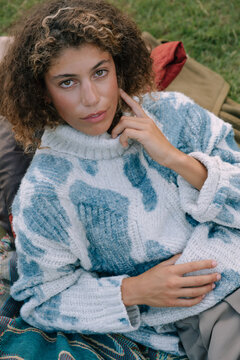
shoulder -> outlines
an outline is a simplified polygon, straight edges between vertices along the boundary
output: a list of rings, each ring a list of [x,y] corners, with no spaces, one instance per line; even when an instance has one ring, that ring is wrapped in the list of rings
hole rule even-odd
[[[144,109],[154,115],[157,120],[161,122],[169,122],[173,125],[180,124],[186,125],[191,127],[198,124],[210,123],[217,124],[217,126],[224,124],[224,121],[219,118],[215,115],[202,107],[196,103],[190,98],[182,93],[176,92],[155,92],[151,93],[148,93],[143,96],[143,105]],[[231,128],[230,124],[228,127]]]
[[[146,94],[143,99],[143,107],[147,114],[148,113],[157,124],[161,130],[164,134],[174,146],[177,146],[180,134],[189,126],[192,128],[193,124],[189,119],[192,116],[188,114],[192,112],[192,108],[196,112],[197,105],[189,98],[182,93],[174,92],[157,92],[155,93]]]
[[[50,150],[49,151],[45,150],[38,150],[35,155],[27,172],[25,177],[29,180],[34,183],[48,182],[52,184],[62,184],[66,182],[70,174],[73,169],[73,165],[72,161],[70,161],[68,157],[64,156],[64,154],[59,154]]]
[[[37,150],[29,167],[25,175],[22,180],[16,199],[13,205],[13,211],[15,208],[16,203],[20,202],[23,207],[26,206],[35,199],[41,198],[41,202],[47,201],[51,201],[60,197],[62,198],[66,192],[66,189],[68,185],[67,181],[73,170],[73,166],[72,162],[61,154],[54,154],[53,152],[46,150]]]
[[[161,123],[163,126],[170,127],[180,127],[185,126],[186,121],[189,116],[189,112],[194,111],[196,112],[198,105],[195,104],[193,100],[181,93],[175,92],[155,92],[144,95],[143,100],[143,107],[146,112],[149,112],[157,123]]]
[[[148,93],[143,96],[143,107],[148,110],[153,110],[157,108],[157,107],[161,107],[163,109],[167,109],[172,108],[176,110],[178,110],[182,108],[180,107],[192,105],[190,106],[192,106],[196,105],[193,100],[188,97],[182,93],[176,92],[151,92],[153,93]]]
[[[210,142],[214,142],[218,137],[221,138],[231,131],[231,126],[223,122],[223,121],[207,110],[196,104],[193,100],[181,93],[175,92],[158,92],[160,93],[145,94],[143,102],[143,106],[156,122],[160,124],[161,129],[165,135],[174,146],[185,152],[197,151],[197,150],[205,152],[209,146]]]
[[[68,191],[69,185],[67,181],[71,171],[71,162],[68,163],[66,159],[47,153],[37,152],[28,170],[23,179],[12,206],[12,211],[14,219],[14,223],[13,223],[15,231],[20,228],[25,226],[32,231],[39,234],[44,234],[51,224],[52,228],[62,221],[67,226],[71,223],[67,214],[67,210],[69,202],[69,198]]]

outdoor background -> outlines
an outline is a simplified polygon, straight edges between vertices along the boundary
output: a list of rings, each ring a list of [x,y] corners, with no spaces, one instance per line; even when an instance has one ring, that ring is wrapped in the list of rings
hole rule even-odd
[[[179,40],[183,42],[185,49],[190,56],[219,73],[231,84],[230,97],[240,103],[240,0],[129,0],[111,0],[111,2],[127,12],[135,19],[142,31],[148,31],[157,38],[168,40]],[[45,0],[0,0],[0,35],[7,35],[12,24],[21,16],[26,16],[26,10],[36,4]]]

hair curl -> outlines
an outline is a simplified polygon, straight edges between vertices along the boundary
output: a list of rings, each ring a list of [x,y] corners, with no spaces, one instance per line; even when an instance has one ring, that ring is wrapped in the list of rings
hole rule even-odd
[[[3,89],[0,98],[1,113],[12,123],[16,138],[20,142],[27,148],[36,148],[40,143],[40,135],[46,126],[54,127],[63,122],[52,105],[47,103],[44,76],[54,60],[68,47],[77,47],[85,43],[95,44],[112,55],[115,65],[119,85],[130,95],[140,95],[145,91],[154,87],[152,67],[152,61],[149,53],[142,39],[141,34],[135,23],[118,9],[103,0],[55,0],[48,3],[42,4],[18,27],[14,34],[14,41],[4,59],[0,69],[0,80],[3,85]]]

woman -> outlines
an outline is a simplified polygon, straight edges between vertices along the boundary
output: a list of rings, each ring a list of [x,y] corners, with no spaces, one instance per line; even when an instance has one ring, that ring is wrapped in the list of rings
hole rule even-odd
[[[101,1],[75,0],[57,0],[39,7],[18,32],[1,70],[4,92],[0,99],[3,113],[13,125],[16,137],[27,148],[38,148],[13,204],[13,225],[16,236],[19,278],[12,288],[12,296],[19,301],[24,301],[21,311],[22,319],[37,329],[49,332],[62,331],[75,335],[74,341],[82,341],[87,338],[90,343],[99,343],[99,338],[87,334],[104,334],[100,338],[107,342],[109,334],[116,334],[114,339],[135,352],[136,356],[163,357],[184,357],[185,353],[179,340],[174,322],[200,313],[216,304],[239,286],[239,263],[237,254],[239,250],[239,168],[240,154],[234,142],[232,128],[179,93],[145,93],[153,90],[153,77],[149,54],[134,23],[113,6]]]

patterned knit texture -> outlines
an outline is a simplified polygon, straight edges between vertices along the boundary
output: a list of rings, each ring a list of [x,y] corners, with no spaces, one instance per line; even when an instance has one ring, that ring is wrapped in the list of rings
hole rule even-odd
[[[156,93],[144,97],[143,107],[151,116],[171,143],[177,148],[201,161],[208,170],[208,177],[200,191],[195,189],[175,172],[156,163],[137,142],[131,141],[128,148],[122,148],[118,138],[113,139],[108,134],[92,137],[81,133],[65,124],[54,130],[45,130],[42,141],[42,148],[38,150],[24,179],[13,204],[14,226],[18,256],[19,280],[12,286],[12,296],[17,300],[25,300],[20,316],[28,323],[46,331],[62,330],[66,332],[79,332],[83,334],[106,333],[123,333],[130,338],[146,346],[178,355],[184,355],[174,325],[175,321],[197,314],[213,306],[240,285],[240,210],[240,152],[234,141],[232,127],[202,108],[180,93]],[[181,251],[180,263],[203,259],[215,259],[219,265],[211,271],[220,271],[222,278],[200,304],[189,308],[156,308],[145,306],[124,307],[121,297],[121,283],[123,278],[140,274]]]

